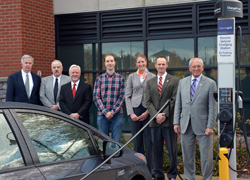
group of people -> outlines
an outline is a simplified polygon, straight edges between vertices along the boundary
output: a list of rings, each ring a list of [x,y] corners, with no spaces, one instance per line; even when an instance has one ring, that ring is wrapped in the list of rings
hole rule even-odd
[[[177,134],[180,134],[184,168],[184,173],[185,179],[191,180],[196,179],[195,174],[195,152],[196,138],[198,141],[200,150],[202,175],[208,179],[212,180],[212,175],[208,174],[212,167],[213,157],[213,133],[215,129],[216,103],[213,97],[213,93],[217,88],[215,82],[202,74],[204,68],[204,64],[201,58],[192,58],[189,63],[189,71],[193,74],[180,80],[176,77],[167,73],[168,63],[168,59],[163,56],[156,57],[155,66],[157,71],[156,75],[148,71],[147,66],[147,58],[142,54],[138,54],[135,61],[137,67],[137,71],[129,75],[127,82],[123,76],[115,72],[116,59],[113,54],[107,54],[104,58],[104,62],[106,69],[105,73],[97,77],[94,86],[93,93],[90,85],[80,80],[81,72],[81,68],[77,65],[71,65],[69,69],[69,77],[62,74],[63,68],[62,64],[59,60],[55,60],[51,63],[52,75],[41,79],[39,76],[31,72],[34,61],[33,57],[26,55],[21,58],[22,67],[21,71],[11,74],[8,79],[7,88],[6,101],[24,102],[35,104],[41,104],[55,110],[60,110],[74,118],[89,123],[89,110],[93,100],[97,108],[97,128],[108,136],[111,129],[112,138],[117,141],[121,140],[123,117],[123,111],[122,106],[125,99],[126,104],[127,114],[131,121],[131,129],[132,135],[136,134],[150,119],[154,117],[149,126],[133,140],[134,150],[146,155],[147,165],[155,180],[164,180],[163,161],[163,147],[165,144],[168,151],[170,166],[167,176],[170,179],[176,179],[177,173]],[[169,105],[156,115],[161,108],[169,100]]]

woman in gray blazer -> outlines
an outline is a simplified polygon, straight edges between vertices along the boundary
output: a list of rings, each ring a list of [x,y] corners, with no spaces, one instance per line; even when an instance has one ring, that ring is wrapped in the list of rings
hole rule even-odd
[[[142,54],[138,54],[135,62],[138,69],[137,71],[129,75],[127,82],[125,94],[125,98],[127,113],[131,120],[131,129],[132,135],[136,134],[149,120],[149,114],[146,108],[146,82],[153,77],[155,77],[155,75],[147,70],[147,58]],[[152,144],[151,137],[151,128],[147,127],[133,140],[134,150],[137,152],[144,154],[146,151],[147,166],[151,172],[151,162],[152,158],[151,153]],[[145,146],[145,151],[144,149]]]

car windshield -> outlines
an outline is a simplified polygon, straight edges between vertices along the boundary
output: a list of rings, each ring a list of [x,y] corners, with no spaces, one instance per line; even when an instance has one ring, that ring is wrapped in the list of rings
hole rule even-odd
[[[67,159],[77,158],[84,157],[88,157],[97,154],[93,144],[87,130],[81,128],[75,125],[59,119],[47,115],[32,113],[17,113],[18,117],[22,120],[23,124],[27,131],[31,139],[35,149],[38,155],[40,162],[52,162]]]

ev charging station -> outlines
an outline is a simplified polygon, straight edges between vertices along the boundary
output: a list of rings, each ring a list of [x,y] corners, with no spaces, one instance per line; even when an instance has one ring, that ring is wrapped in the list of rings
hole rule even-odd
[[[218,124],[220,138],[219,145],[220,147],[219,154],[227,158],[220,157],[219,168],[220,176],[220,180],[226,180],[228,179],[233,180],[237,180],[237,173],[229,169],[229,165],[232,169],[236,169],[236,137],[234,129],[235,129],[236,113],[235,106],[238,100],[235,94],[235,62],[236,56],[235,43],[235,17],[243,18],[243,7],[242,3],[238,0],[220,0],[215,4],[215,8],[214,12],[215,18],[218,18],[217,35],[217,54],[218,76],[218,112],[219,126]],[[229,162],[228,161],[228,147],[231,152]],[[223,158],[226,161],[222,161]]]

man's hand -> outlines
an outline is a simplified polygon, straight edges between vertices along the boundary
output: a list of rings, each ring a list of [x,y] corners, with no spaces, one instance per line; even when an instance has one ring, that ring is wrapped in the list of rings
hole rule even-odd
[[[206,128],[205,133],[204,134],[208,136],[213,134],[214,130],[210,128]]]
[[[156,117],[156,121],[158,124],[162,124],[166,119],[165,113],[159,113]]]
[[[81,116],[77,113],[74,113],[70,114],[70,116],[76,119],[79,119],[80,117]]]
[[[111,112],[107,112],[109,113],[106,113],[105,117],[108,119],[114,118],[113,117],[113,113]]]
[[[179,134],[180,132],[180,125],[179,124],[175,124],[174,126],[174,130],[176,134]]]
[[[56,105],[52,105],[51,104],[50,109],[57,110],[60,108]]]

